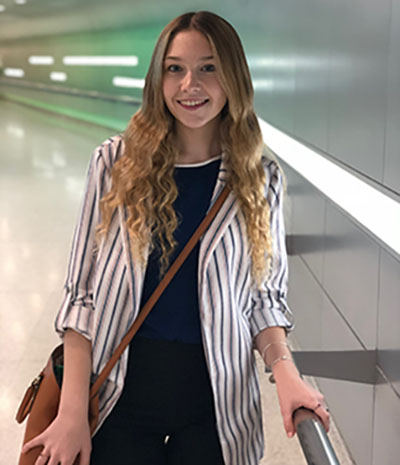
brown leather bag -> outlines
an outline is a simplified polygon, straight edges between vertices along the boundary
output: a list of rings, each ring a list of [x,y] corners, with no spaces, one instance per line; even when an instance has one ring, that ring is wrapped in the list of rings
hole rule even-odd
[[[16,416],[17,423],[22,423],[29,414],[28,422],[26,426],[23,444],[24,444],[43,432],[53,421],[57,415],[61,391],[60,386],[55,374],[55,365],[63,366],[63,343],[55,348],[51,354],[45,367],[28,388],[23,398]],[[90,398],[89,417],[90,428],[92,435],[96,427],[98,419],[98,393]],[[41,451],[42,447],[37,447],[32,449],[25,454],[20,455],[19,465],[29,465],[34,464]]]
[[[63,367],[63,345],[61,344],[54,349],[45,367],[28,388],[20,404],[16,417],[17,423],[22,423],[29,414],[25,430],[23,445],[43,432],[54,420],[58,412],[61,390],[61,382],[56,375],[56,367]],[[147,316],[171,280],[190,253],[217,213],[229,193],[229,189],[226,185],[209,211],[169,269],[140,312],[137,318],[119,345],[106,365],[100,373],[90,390],[88,414],[91,434],[95,431],[98,422],[99,406],[98,392],[101,386]],[[19,465],[34,465],[42,449],[41,445],[32,449],[24,454],[20,453]],[[80,463],[78,457],[74,464]]]

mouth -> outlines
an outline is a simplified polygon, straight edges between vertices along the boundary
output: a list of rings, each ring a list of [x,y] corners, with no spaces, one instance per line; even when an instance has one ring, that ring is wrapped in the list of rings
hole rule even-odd
[[[209,100],[210,99],[182,100],[178,100],[177,101],[180,105],[186,109],[188,109],[192,110],[197,109],[205,105]]]

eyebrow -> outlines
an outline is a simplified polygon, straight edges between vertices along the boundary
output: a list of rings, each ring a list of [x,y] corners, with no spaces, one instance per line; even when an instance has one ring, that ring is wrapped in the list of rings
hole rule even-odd
[[[164,59],[167,60],[183,61],[182,60],[182,58],[174,56],[168,56]],[[200,58],[199,61],[203,61],[210,60],[214,58],[213,56],[205,56]]]

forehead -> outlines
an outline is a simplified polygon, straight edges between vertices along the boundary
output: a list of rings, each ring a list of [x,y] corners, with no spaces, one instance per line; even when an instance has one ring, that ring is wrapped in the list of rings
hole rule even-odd
[[[199,31],[193,30],[179,32],[172,40],[167,50],[165,58],[174,57],[178,57],[184,59],[198,59],[212,56],[213,55],[210,43],[204,34]]]

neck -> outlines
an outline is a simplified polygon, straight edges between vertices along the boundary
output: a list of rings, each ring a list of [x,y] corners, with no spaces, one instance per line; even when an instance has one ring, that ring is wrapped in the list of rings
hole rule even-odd
[[[221,148],[219,140],[219,124],[209,124],[201,128],[190,128],[183,126],[177,121],[175,131],[176,143],[179,154],[177,161],[177,163],[197,163],[205,161],[218,155],[221,153]]]

